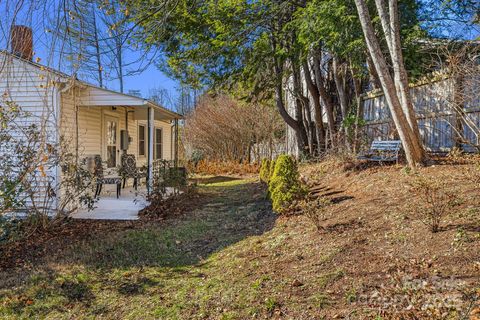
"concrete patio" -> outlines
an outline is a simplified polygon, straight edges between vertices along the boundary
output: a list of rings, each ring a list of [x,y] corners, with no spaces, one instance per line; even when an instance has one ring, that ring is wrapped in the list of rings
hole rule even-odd
[[[148,205],[148,203],[145,198],[146,192],[146,187],[143,185],[139,186],[137,191],[132,187],[127,187],[121,190],[121,195],[119,199],[116,198],[116,185],[104,185],[103,189],[98,201],[95,204],[95,208],[89,212],[87,209],[81,209],[72,215],[72,218],[77,219],[111,220],[139,220],[138,211],[144,208]]]

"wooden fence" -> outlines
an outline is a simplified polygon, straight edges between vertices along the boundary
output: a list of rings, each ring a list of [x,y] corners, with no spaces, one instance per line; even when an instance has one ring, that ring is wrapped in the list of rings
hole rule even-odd
[[[280,155],[287,152],[286,146],[286,142],[277,141],[273,141],[269,143],[257,143],[252,146],[251,151],[251,162],[259,162],[263,159],[274,159]]]
[[[480,126],[480,75],[463,80],[460,84],[452,78],[445,78],[411,87],[411,94],[418,121],[420,131],[424,145],[431,152],[447,152],[456,145],[469,152],[477,150],[473,147],[480,145],[478,133]],[[366,94],[363,99],[363,118],[366,123],[364,128],[368,142],[372,140],[382,140],[396,138],[395,128],[383,94]],[[454,108],[459,105],[464,118],[468,117],[470,125],[462,124],[459,108]],[[459,136],[462,141],[459,143]]]

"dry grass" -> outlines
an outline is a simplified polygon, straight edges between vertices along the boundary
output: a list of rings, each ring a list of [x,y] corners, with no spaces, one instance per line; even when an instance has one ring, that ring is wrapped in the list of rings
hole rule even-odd
[[[472,173],[478,164],[478,158],[463,158],[454,162],[449,159],[438,164],[416,170],[412,172],[398,165],[363,168],[355,164],[354,169],[344,167],[342,162],[332,159],[319,165],[307,165],[302,168],[303,175],[309,177],[308,182],[318,196],[324,196],[337,203],[332,209],[339,214],[323,224],[325,229],[330,229],[331,233],[321,238],[323,245],[331,247],[342,238],[347,237],[351,249],[337,263],[343,266],[347,265],[345,279],[354,284],[356,295],[374,302],[371,307],[383,309],[381,315],[388,320],[401,311],[414,308],[397,319],[442,319],[447,318],[445,314],[437,315],[418,310],[434,298],[412,306],[401,306],[405,301],[431,288],[432,282],[443,290],[444,296],[454,295],[462,297],[466,300],[459,299],[457,306],[463,304],[459,309],[467,308],[468,303],[464,292],[478,292],[480,279],[480,191]],[[441,184],[451,191],[456,191],[457,204],[441,220],[440,232],[433,235],[418,215],[418,208],[424,205],[423,197],[412,194],[409,186],[418,174],[433,180],[442,179]],[[400,297],[394,289],[404,288],[390,278],[390,274],[395,273],[402,274],[404,269],[409,269],[402,278],[404,286],[408,286],[410,281],[427,281],[430,287],[407,291],[401,296],[405,299],[396,306],[381,304],[382,298]],[[368,310],[365,304],[355,305],[335,306],[345,314],[355,309],[364,311]],[[443,286],[451,276],[456,284],[445,291]],[[380,295],[375,294],[381,287],[386,290]],[[357,318],[369,318],[367,315]]]

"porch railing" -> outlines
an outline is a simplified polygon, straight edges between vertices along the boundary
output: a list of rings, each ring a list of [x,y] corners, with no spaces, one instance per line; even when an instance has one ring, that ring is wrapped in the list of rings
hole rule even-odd
[[[166,187],[172,187],[177,188],[186,183],[187,173],[185,167],[179,167],[177,162],[176,164],[174,160],[167,160],[159,159],[153,161],[152,166],[152,173],[153,177],[152,184],[152,192],[165,192]]]

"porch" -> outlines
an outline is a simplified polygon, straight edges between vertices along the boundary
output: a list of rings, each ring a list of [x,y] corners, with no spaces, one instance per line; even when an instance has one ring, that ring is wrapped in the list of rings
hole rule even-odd
[[[119,178],[124,176],[123,159],[124,154],[134,156],[136,162],[132,167],[135,172],[135,167],[146,169],[147,177],[154,177],[154,163],[158,160],[168,160],[172,163],[177,163],[178,155],[178,123],[182,116],[145,99],[91,86],[81,89],[74,110],[73,133],[78,160],[81,161],[88,157],[100,156],[103,167],[101,177]],[[127,186],[121,190],[120,196],[117,200],[117,186],[113,184],[103,184],[102,191],[93,211],[81,209],[71,217],[79,219],[134,220],[138,219],[138,211],[147,206],[146,197],[149,187],[142,178],[137,192],[132,185],[134,178],[127,175]]]
[[[149,205],[149,203],[146,199],[147,193],[147,188],[144,184],[139,186],[137,191],[132,187],[126,187],[121,190],[121,194],[118,199],[116,195],[116,185],[105,185],[100,196],[98,201],[95,204],[94,209],[90,211],[85,208],[80,209],[70,216],[74,219],[110,220],[139,220],[138,212]],[[167,196],[169,193],[169,188],[167,188]]]
[[[149,204],[146,198],[147,189],[145,185],[139,186],[137,191],[132,187],[127,187],[121,190],[121,194],[118,199],[116,195],[116,185],[104,185],[99,199],[95,204],[93,210],[89,211],[85,208],[80,209],[71,215],[72,218],[77,219],[110,220],[139,220],[138,212]]]
[[[148,176],[152,176],[153,162],[157,160],[167,160],[177,163],[178,155],[178,125],[183,116],[145,99],[87,85],[79,94],[73,116],[69,116],[70,112],[64,112],[64,118],[72,118],[77,120],[72,123],[65,122],[64,128],[66,134],[72,133],[74,144],[76,148],[75,153],[80,161],[88,156],[99,155],[105,165],[105,175],[113,176],[118,175],[118,170],[122,165],[122,155],[129,154],[135,157],[137,167],[144,167],[148,171]]]

